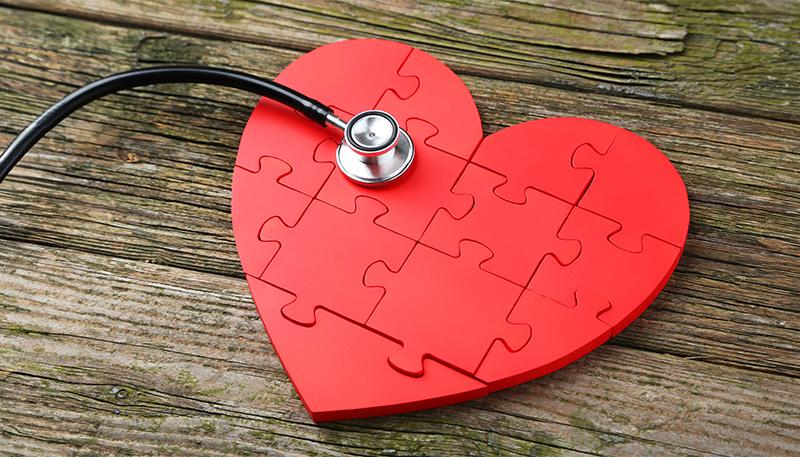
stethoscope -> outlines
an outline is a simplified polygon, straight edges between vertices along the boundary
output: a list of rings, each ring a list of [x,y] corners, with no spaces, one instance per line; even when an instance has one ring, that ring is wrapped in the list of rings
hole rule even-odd
[[[148,85],[168,83],[198,83],[225,86],[247,91],[269,98],[292,108],[323,127],[331,126],[342,130],[343,136],[336,153],[337,166],[346,177],[359,184],[370,186],[383,185],[394,181],[408,171],[414,159],[413,141],[392,115],[383,111],[373,110],[364,111],[354,116],[347,122],[334,114],[331,108],[318,101],[276,82],[237,71],[203,66],[165,66],[134,70],[116,74],[91,83],[71,93],[49,108],[23,130],[0,156],[0,183],[5,178],[24,155],[29,150],[49,131],[79,108],[106,95],[123,90]]]

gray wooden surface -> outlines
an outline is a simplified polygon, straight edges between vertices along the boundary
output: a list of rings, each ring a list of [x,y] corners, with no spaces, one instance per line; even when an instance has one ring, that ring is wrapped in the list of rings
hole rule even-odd
[[[643,135],[664,151],[681,172],[691,195],[692,222],[685,254],[671,283],[645,314],[615,339],[572,366],[539,380],[468,403],[414,414],[320,425],[311,423],[279,364],[253,306],[236,257],[229,215],[229,184],[239,136],[255,100],[251,96],[203,86],[156,87],[115,95],[83,109],[46,137],[0,187],[0,455],[643,455],[788,456],[800,454],[800,173],[800,5],[797,1],[576,1],[474,2],[320,1],[0,0],[0,143],[6,144],[38,113],[75,87],[112,72],[150,64],[183,62],[221,65],[273,76],[292,59],[318,45],[349,37],[375,36],[401,40],[432,53],[450,65],[472,89],[488,133],[525,120],[553,116],[584,116],[615,123]]]

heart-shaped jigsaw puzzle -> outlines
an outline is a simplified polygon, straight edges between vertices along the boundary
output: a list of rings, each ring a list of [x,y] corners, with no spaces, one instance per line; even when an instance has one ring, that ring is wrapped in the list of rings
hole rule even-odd
[[[405,412],[464,401],[550,373],[583,356],[626,327],[651,303],[670,277],[684,248],[689,220],[689,206],[684,182],[664,155],[644,139],[616,126],[580,118],[554,118],[525,122],[483,138],[481,119],[468,88],[449,68],[425,52],[400,43],[362,38],[329,44],[299,57],[276,80],[331,106],[345,119],[368,108],[390,112],[409,133],[417,149],[413,166],[400,181],[384,187],[363,187],[349,181],[335,166],[335,153],[342,132],[316,125],[294,111],[262,98],[243,132],[233,178],[232,212],[237,248],[255,302],[275,350],[313,420],[324,421]],[[369,61],[369,71],[355,63]]]

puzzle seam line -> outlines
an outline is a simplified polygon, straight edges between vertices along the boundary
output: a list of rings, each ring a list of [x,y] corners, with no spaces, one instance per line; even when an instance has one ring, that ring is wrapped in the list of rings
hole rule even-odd
[[[414,96],[418,91],[421,84],[421,80],[418,75],[411,74],[405,75],[400,72],[405,64],[407,63],[411,56],[416,50],[415,48],[411,47],[407,54],[405,55],[396,71],[397,76],[404,78],[415,78],[417,82],[417,88],[407,97],[401,97],[399,93],[391,87],[382,92],[375,103],[371,107],[372,110],[376,109],[388,92],[394,93],[399,100],[407,100]]]
[[[459,239],[457,244],[460,246],[462,242],[469,242],[481,245],[492,253],[492,256],[483,260],[478,264],[478,268],[487,273],[521,288],[527,288],[526,284],[519,284],[521,283],[490,270],[484,267],[484,264],[496,257],[494,251],[485,243],[476,239],[468,237],[463,237]],[[458,255],[455,255],[421,240],[417,243],[452,258],[459,258],[461,253],[460,247]],[[556,258],[555,254],[549,253],[542,258],[550,255]]]
[[[523,296],[526,290],[526,287],[520,287],[519,293],[505,318],[508,323],[512,325],[523,325],[528,327],[530,334],[527,341],[518,349],[514,349],[506,343],[504,339],[497,337],[491,344],[481,361],[481,365],[484,359],[488,356],[488,353],[494,343],[498,341],[510,352],[513,353],[521,351],[533,340],[533,326],[527,322],[513,322],[510,318]],[[480,363],[476,371],[480,368]]]
[[[472,158],[483,143],[486,137],[481,137],[472,149],[467,158],[458,155],[445,149],[439,147],[430,143],[429,140],[436,137],[439,133],[439,129],[432,123],[420,117],[410,116],[407,121],[414,120],[424,122],[435,127],[438,131],[436,133],[425,138],[423,141],[427,146],[441,152],[457,158],[468,163],[466,164],[472,163]],[[407,127],[408,122],[406,122]]]
[[[525,195],[525,200],[521,202],[512,201],[500,195],[495,191],[499,188],[509,183],[510,181],[507,175],[496,170],[488,166],[470,160],[469,164],[476,166],[504,177],[505,181],[495,186],[492,190],[496,197],[510,204],[521,205],[527,204],[527,195],[526,191],[529,189],[542,193],[568,204],[575,206],[576,204],[547,191],[535,186],[526,186],[522,188],[524,197]]]
[[[331,178],[331,176],[336,172],[335,157],[333,161],[323,161],[317,160],[317,153],[322,145],[330,141],[334,142],[334,144],[338,144],[334,139],[330,138],[326,138],[321,141],[314,147],[314,151],[312,154],[312,160],[320,165],[329,164],[331,165],[330,169],[325,178],[320,184],[311,197],[315,200],[319,200],[317,197],[326,184]]]
[[[368,322],[375,312],[386,295],[388,291],[385,286],[377,285],[368,285],[366,278],[369,269],[379,263],[383,265],[386,270],[392,273],[399,273],[407,263],[415,249],[416,249],[420,243],[418,240],[414,240],[414,244],[397,269],[396,271],[392,269],[385,260],[379,259],[369,264],[365,269],[362,275],[362,283],[364,287],[371,288],[379,288],[383,290],[383,292],[381,296],[374,306],[365,320],[365,323]]]
[[[334,316],[339,319],[343,319],[351,324],[361,328],[390,341],[404,348],[407,346],[403,341],[368,324],[362,323],[338,312],[322,305],[317,305],[314,309],[314,315],[320,311],[325,312]],[[423,353],[421,359],[423,365],[425,360],[431,360],[437,363],[468,377],[472,378],[481,383],[486,384],[481,380],[476,378],[474,374],[453,365],[448,361],[428,353]],[[264,282],[281,290],[296,296],[296,295],[268,281],[261,278],[253,278]],[[313,328],[316,324],[316,318],[314,323],[310,325],[299,324],[290,320],[288,321],[295,325],[300,325],[306,328]],[[492,341],[500,341],[505,345],[501,338],[497,338]],[[281,305],[281,308],[286,307],[292,302]]]
[[[648,238],[656,240],[682,250],[683,248],[656,235],[646,232],[642,233],[639,239],[643,248],[637,252],[620,246],[612,240],[613,236],[623,231],[623,224],[616,220],[598,212],[588,208],[586,208],[578,204],[574,207],[584,210],[607,220],[615,223],[618,227],[606,237],[609,242],[617,248],[623,251],[633,254],[641,254],[644,250],[644,239]]]

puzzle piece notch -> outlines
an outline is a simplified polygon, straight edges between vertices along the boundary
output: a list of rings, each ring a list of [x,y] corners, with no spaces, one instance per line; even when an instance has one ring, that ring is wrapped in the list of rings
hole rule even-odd
[[[556,256],[562,264],[569,264],[580,254],[580,242],[573,240],[564,240],[555,236],[572,208],[570,204],[534,189],[527,189],[526,202],[522,204],[512,203],[496,195],[493,190],[507,181],[505,177],[475,164],[469,164],[452,191],[457,194],[470,194],[475,202],[471,211],[458,221],[441,210],[437,212],[422,237],[420,242],[453,256],[458,255],[459,242],[463,240],[474,240],[487,246],[494,253],[493,257],[482,264],[481,268],[525,287],[545,255],[550,254]]]
[[[265,220],[272,218],[276,218],[292,225],[296,224],[311,203],[311,197],[281,184],[279,180],[292,173],[292,168],[285,162],[273,157],[263,156],[259,159],[257,171],[250,171],[237,166],[234,170],[231,202],[236,243],[243,271],[248,274],[260,276],[279,248],[277,243],[262,241],[259,236]]]
[[[485,384],[431,360],[425,360],[424,376],[417,378],[405,376],[392,369],[386,362],[389,355],[400,348],[398,344],[366,328],[323,309],[316,310],[314,327],[301,327],[283,318],[280,311],[294,296],[248,274],[248,284],[265,328],[285,370],[311,417],[316,422],[401,413],[456,403],[486,395],[488,391]]]
[[[356,211],[348,213],[317,200],[313,201],[297,225],[291,228],[275,218],[266,222],[260,235],[260,239],[280,242],[280,248],[261,276],[265,280],[297,295],[297,299],[283,309],[283,316],[299,325],[314,326],[314,312],[317,307],[323,307],[362,324],[366,321],[381,297],[381,291],[364,287],[363,276],[368,266],[378,260],[382,260],[394,267],[401,266],[413,248],[414,241],[374,224],[375,219],[386,211],[386,206],[373,199],[358,198]]]
[[[410,97],[402,97],[393,89],[386,90],[374,108],[391,113],[401,125],[407,123],[410,118],[424,119],[437,127],[437,132],[433,137],[426,140],[428,144],[461,158],[469,160],[478,144],[482,141],[483,131],[479,113],[469,90],[458,76],[434,57],[418,49],[414,49],[397,72],[400,77],[416,77],[419,82],[418,90]]]
[[[597,317],[609,309],[611,305],[608,300],[585,291],[579,291],[577,306],[567,307],[532,291],[526,290],[507,319],[512,322],[526,323],[531,326],[532,332],[531,341],[520,350],[515,352],[510,351],[501,344],[494,343],[476,373],[477,378],[487,383],[490,391],[500,390],[553,372],[577,360],[610,339],[612,327]]]
[[[621,128],[619,134],[607,152],[586,150],[576,151],[573,161],[574,166],[592,170],[593,178],[577,205],[622,224],[620,230],[610,236],[611,241],[621,248],[634,252],[642,252],[642,236],[649,235],[679,247],[684,245],[688,231],[689,209],[686,187],[677,171],[667,158],[654,146],[642,137]]]
[[[421,244],[417,244],[401,270],[393,271],[381,263],[370,266],[365,275],[365,284],[369,286],[381,285],[386,292],[367,322],[368,326],[403,343],[403,349],[389,356],[389,363],[400,372],[410,376],[424,375],[423,359],[432,358],[467,373],[474,373],[493,342],[498,338],[514,351],[525,346],[530,337],[530,328],[526,325],[509,324],[506,318],[523,289],[519,286],[479,269],[478,264],[492,256],[491,250],[478,243],[463,240],[459,257],[452,257]]]
[[[474,155],[473,161],[507,177],[509,181],[496,189],[497,195],[511,202],[524,204],[526,189],[533,188],[561,199],[575,205],[586,189],[592,177],[591,171],[572,167],[573,154],[580,148],[588,146],[598,151],[606,151],[611,144],[620,129],[615,126],[597,121],[579,118],[547,118],[523,123],[504,129],[485,138]]]
[[[317,196],[317,198],[345,211],[352,212],[356,197],[364,196],[376,199],[388,207],[388,212],[376,220],[377,224],[415,240],[419,239],[439,208],[443,208],[456,218],[461,218],[472,208],[473,200],[470,196],[453,194],[450,190],[468,162],[427,145],[421,138],[428,138],[437,130],[433,125],[425,121],[412,119],[406,126],[408,132],[414,142],[416,151],[414,162],[401,181],[378,187],[366,187],[352,182],[340,172],[333,172]],[[319,152],[320,156],[316,160],[328,160],[336,149],[327,148]]]
[[[671,244],[646,236],[643,252],[633,253],[619,248],[608,240],[608,235],[618,230],[619,223],[576,206],[558,233],[560,238],[580,240],[582,252],[577,259],[568,265],[562,265],[548,255],[536,271],[527,288],[570,307],[576,306],[576,292],[581,289],[605,297],[612,303],[611,309],[601,315],[601,319],[613,327],[615,335],[642,313],[662,289],[675,267],[682,251]]]

